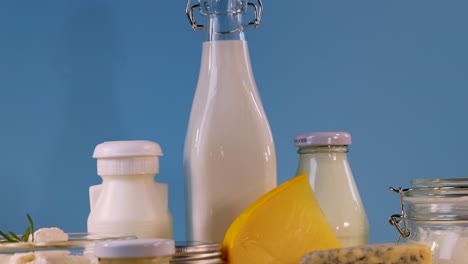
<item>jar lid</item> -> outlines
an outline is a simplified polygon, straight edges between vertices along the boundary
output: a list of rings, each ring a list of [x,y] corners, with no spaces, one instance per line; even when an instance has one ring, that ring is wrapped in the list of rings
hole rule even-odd
[[[390,188],[394,191],[400,193],[400,201],[402,208],[402,214],[399,216],[416,221],[464,221],[468,220],[468,187],[466,178],[449,178],[445,179],[419,179],[411,181],[414,187],[406,189],[401,189]]]
[[[422,201],[431,201],[435,199],[441,201],[443,200],[440,198],[446,198],[451,199],[455,201],[458,198],[463,198],[463,200],[468,200],[468,187],[420,187],[416,188],[408,189],[404,192],[404,196],[406,200],[416,201],[418,197]]]
[[[468,178],[434,178],[432,179],[415,179],[410,182],[416,187],[468,187]]]
[[[175,244],[173,240],[165,239],[132,239],[130,240],[123,240],[104,242],[97,243],[94,250],[95,252],[95,256],[99,258],[128,258],[151,257],[174,255],[175,251]]]
[[[187,241],[176,241],[175,244],[176,254],[179,253],[199,253],[216,252],[220,252],[221,250],[221,245],[218,243],[209,242]]]
[[[440,201],[446,200],[442,198],[452,199],[452,201],[463,200],[468,200],[468,178],[436,178],[432,179],[415,179],[410,182],[415,186],[404,191],[404,195],[407,200],[425,202],[423,201],[433,202],[434,198],[435,200]]]
[[[223,263],[221,249],[221,245],[217,243],[209,242],[183,241],[177,241],[175,248],[176,252],[173,256],[171,263],[184,264],[210,264]]]
[[[217,258],[215,259],[206,259],[188,260],[189,261],[181,260],[171,260],[170,263],[185,264],[223,264],[224,262],[221,258]]]
[[[310,132],[306,133],[297,134],[294,138],[294,142],[297,147],[314,146],[328,146],[351,145],[351,135],[346,132]]]

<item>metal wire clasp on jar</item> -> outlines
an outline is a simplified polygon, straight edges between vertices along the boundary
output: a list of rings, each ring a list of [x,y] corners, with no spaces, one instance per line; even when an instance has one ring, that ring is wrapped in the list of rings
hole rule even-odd
[[[433,263],[437,264],[442,263],[449,263],[454,264],[467,263],[468,255],[468,179],[434,179],[412,180],[413,188],[404,189],[389,188],[395,192],[400,194],[401,214],[395,214],[390,217],[389,221],[397,230],[399,234],[398,241],[402,238],[406,238],[409,243],[421,243],[426,245],[431,249],[433,256]]]

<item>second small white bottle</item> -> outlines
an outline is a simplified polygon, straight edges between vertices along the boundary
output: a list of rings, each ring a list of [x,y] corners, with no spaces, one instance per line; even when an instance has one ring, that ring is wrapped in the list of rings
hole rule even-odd
[[[298,153],[300,154],[298,169],[297,174],[307,173],[316,198],[329,223],[332,227],[342,246],[345,247],[361,245],[368,243],[369,226],[367,216],[347,158],[348,147],[351,143],[351,137],[349,133],[345,132],[313,132],[295,135],[295,145],[299,147]]]

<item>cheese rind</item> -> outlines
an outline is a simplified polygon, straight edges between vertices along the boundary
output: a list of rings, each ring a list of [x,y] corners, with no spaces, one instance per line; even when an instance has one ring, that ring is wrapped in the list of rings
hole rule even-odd
[[[300,264],[431,264],[432,262],[431,251],[427,246],[419,244],[375,244],[373,245],[368,245],[344,248],[339,248],[330,250],[311,252],[302,257]]]

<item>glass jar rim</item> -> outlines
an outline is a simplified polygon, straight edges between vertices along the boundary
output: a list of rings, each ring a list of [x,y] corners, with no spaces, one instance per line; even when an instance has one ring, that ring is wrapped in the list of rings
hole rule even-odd
[[[404,192],[404,196],[405,200],[413,200],[416,198],[421,198],[426,199],[431,202],[435,199],[446,198],[451,199],[464,198],[468,199],[468,185],[463,187],[419,187],[406,189]]]
[[[414,179],[410,182],[417,188],[438,187],[468,187],[468,178],[430,178],[428,179]]]
[[[414,187],[407,189],[404,193],[405,200],[412,201],[418,200],[422,201],[427,200],[427,202],[434,202],[435,199],[440,200],[447,200],[443,198],[455,200],[463,199],[464,197],[468,199],[468,178],[431,178],[427,179],[413,179],[411,182]]]

